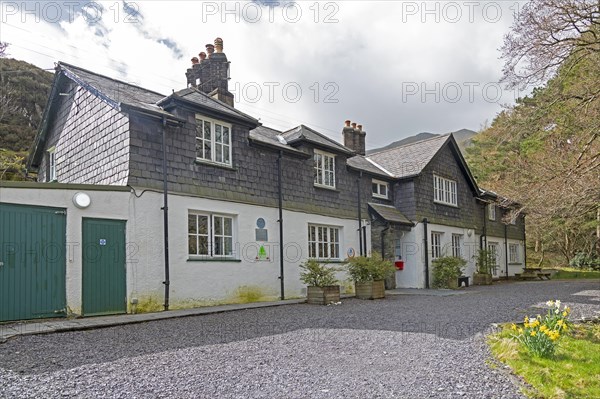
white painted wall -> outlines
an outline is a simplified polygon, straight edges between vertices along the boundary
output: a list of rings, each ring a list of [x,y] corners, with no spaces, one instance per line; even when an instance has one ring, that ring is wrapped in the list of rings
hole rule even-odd
[[[498,266],[493,274],[494,278],[501,278],[506,277],[506,260],[509,255],[508,253],[510,244],[517,244],[519,248],[518,250],[519,254],[518,262],[514,263],[508,263],[508,276],[513,276],[517,273],[522,273],[524,265],[524,242],[521,240],[511,239],[507,239],[507,244],[505,249],[504,237],[487,236],[487,243],[497,243],[498,245],[497,264]]]
[[[190,307],[213,302],[232,302],[238,288],[242,286],[257,286],[265,296],[278,297],[280,293],[280,281],[278,209],[170,194],[169,200],[170,295],[172,307]],[[1,188],[0,201],[10,203],[67,208],[67,239],[68,247],[66,271],[67,304],[72,312],[81,313],[82,263],[82,217],[127,220],[127,292],[129,305],[134,297],[142,302],[151,300],[162,305],[164,296],[164,270],[162,194],[150,191],[133,193],[122,191],[102,191],[91,185],[84,189],[66,188],[63,184],[58,188]],[[299,280],[299,264],[305,261],[308,255],[308,223],[340,227],[340,256],[345,258],[350,247],[358,253],[359,244],[358,231],[358,221],[298,212],[284,211],[284,258],[285,292],[286,298],[303,296],[305,287]],[[235,218],[234,239],[238,243],[236,256],[241,262],[218,261],[214,262],[188,260],[188,241],[187,218],[189,210],[206,211],[231,215]],[[260,217],[265,218],[269,241],[265,245],[271,253],[268,261],[256,261],[257,244],[255,240],[256,220]],[[72,198],[76,192],[84,192],[90,195],[92,203],[87,209],[80,209],[74,206]],[[367,247],[370,248],[370,226],[367,226]],[[339,273],[338,278],[346,279],[345,273]]]
[[[67,305],[71,311],[77,314],[81,313],[82,271],[82,217],[128,220],[128,204],[131,194],[125,191],[104,191],[94,190],[94,186],[84,189],[52,189],[12,188],[4,187],[0,188],[0,201],[3,202],[24,205],[32,205],[63,208],[67,210],[66,225],[66,239],[67,245],[66,252],[66,293]],[[91,205],[85,209],[79,209],[73,204],[72,197],[79,192],[83,192],[89,195],[91,199]]]
[[[429,259],[429,275],[430,287],[433,282],[432,270],[431,233],[436,232],[442,233],[441,239],[442,251],[442,255],[452,256],[452,234],[458,234],[462,235],[462,257],[467,260],[467,264],[464,270],[464,275],[471,277],[475,269],[475,257],[479,248],[479,237],[470,229],[471,235],[469,237],[469,229],[448,226],[436,224],[428,224],[428,248],[424,248],[424,232],[422,223],[417,223],[410,232],[405,233],[401,240],[403,256],[405,262],[404,271],[396,271],[396,283],[398,288],[425,288],[425,251],[427,251]]]

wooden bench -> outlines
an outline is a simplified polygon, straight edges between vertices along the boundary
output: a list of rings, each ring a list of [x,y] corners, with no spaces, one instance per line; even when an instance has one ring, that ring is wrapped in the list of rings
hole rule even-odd
[[[551,278],[552,273],[548,272],[537,272],[538,276],[542,281],[544,278],[544,277],[548,280],[552,279]]]

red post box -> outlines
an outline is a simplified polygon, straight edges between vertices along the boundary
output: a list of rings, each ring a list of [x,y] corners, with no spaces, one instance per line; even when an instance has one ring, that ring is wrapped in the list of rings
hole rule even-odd
[[[397,270],[403,270],[404,268],[404,261],[402,260],[399,260],[395,261],[395,266]]]

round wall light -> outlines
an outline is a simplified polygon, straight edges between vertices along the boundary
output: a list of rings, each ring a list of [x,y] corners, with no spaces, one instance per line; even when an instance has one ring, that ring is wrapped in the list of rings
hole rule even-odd
[[[89,195],[84,193],[78,192],[73,197],[73,202],[76,207],[82,209],[89,207],[91,203],[91,199]]]

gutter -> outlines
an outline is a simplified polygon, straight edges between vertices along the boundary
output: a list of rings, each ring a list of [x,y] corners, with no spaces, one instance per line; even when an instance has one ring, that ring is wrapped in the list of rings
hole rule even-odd
[[[357,177],[357,193],[358,197],[357,200],[358,210],[357,214],[358,218],[359,243],[359,255],[362,256],[364,255],[363,248],[363,236],[362,221],[361,206],[362,208],[361,199],[361,188],[360,190],[361,184],[362,172],[360,172],[359,177],[358,179]]]
[[[509,277],[508,274],[509,274],[508,267],[508,252],[507,233],[507,226],[508,225],[504,224],[504,234],[505,254],[505,269],[506,275],[505,277],[507,281]]]
[[[169,246],[168,209],[168,197],[167,174],[167,161],[166,138],[166,127],[167,121],[165,115],[162,118],[162,149],[163,157],[162,161],[163,177],[163,223],[164,249],[164,275],[165,280],[163,281],[164,287],[164,311],[169,311],[170,278],[169,255]]]
[[[281,300],[285,300],[284,270],[284,246],[283,242],[284,238],[283,213],[283,205],[282,182],[282,166],[283,150],[279,150],[279,155],[277,160],[278,178],[278,211],[279,221],[278,219],[279,227],[279,247],[280,269],[280,277],[279,275],[280,282]]]
[[[388,221],[387,226],[387,227],[382,230],[381,233],[381,252],[382,260],[385,260],[385,234],[390,228],[390,224]]]
[[[429,283],[429,260],[428,247],[428,219],[424,218],[422,222],[423,223],[424,235],[425,258],[425,288],[428,289],[430,288]]]

